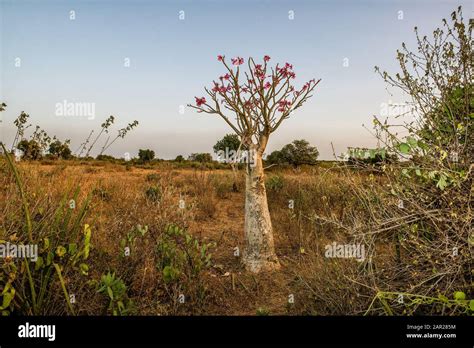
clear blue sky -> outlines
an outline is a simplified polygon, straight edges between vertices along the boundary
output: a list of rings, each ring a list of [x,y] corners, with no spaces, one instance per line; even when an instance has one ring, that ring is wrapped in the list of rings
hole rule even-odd
[[[361,125],[370,125],[372,115],[380,113],[381,103],[405,101],[388,93],[381,78],[374,73],[374,64],[391,71],[397,71],[395,55],[403,40],[415,48],[413,27],[417,26],[428,35],[459,5],[463,5],[466,19],[472,14],[472,1],[394,1],[238,0],[100,1],[43,1],[0,0],[0,99],[8,104],[0,131],[1,140],[11,143],[14,135],[13,119],[22,111],[29,113],[33,124],[41,125],[49,134],[71,139],[74,150],[92,129],[97,129],[108,115],[115,115],[118,127],[137,119],[141,125],[124,140],[117,142],[108,153],[119,156],[126,152],[136,155],[138,148],[152,148],[160,158],[172,158],[179,154],[187,155],[192,152],[212,152],[212,145],[226,133],[231,132],[225,122],[216,116],[203,115],[187,108],[183,114],[179,113],[180,106],[194,101],[194,96],[204,95],[203,88],[224,71],[216,59],[216,55],[261,57],[265,54],[271,55],[273,63],[287,61],[294,64],[298,85],[312,78],[323,78],[313,98],[272,135],[267,153],[295,139],[305,138],[320,149],[322,159],[332,158],[331,141],[339,154],[349,146],[374,146],[374,139]],[[96,118],[55,116],[55,105],[63,101],[96,103]],[[21,58],[21,67],[15,67],[16,58]],[[130,67],[124,67],[125,58],[130,58]],[[75,20],[70,20],[70,11],[75,11]],[[294,20],[289,20],[289,11],[294,11]],[[179,20],[180,11],[184,11],[185,19]],[[349,66],[343,67],[344,58],[348,58]],[[399,20],[399,11],[403,11],[403,19]]]

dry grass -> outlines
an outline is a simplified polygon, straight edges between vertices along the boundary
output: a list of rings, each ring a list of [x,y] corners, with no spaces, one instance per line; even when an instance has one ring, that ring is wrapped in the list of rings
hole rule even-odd
[[[190,314],[231,315],[279,314],[362,315],[367,309],[389,269],[396,269],[395,250],[387,243],[376,244],[377,256],[369,262],[359,263],[353,260],[324,258],[324,246],[335,241],[343,243],[352,241],[353,236],[346,226],[360,226],[365,223],[361,217],[367,212],[352,188],[354,184],[364,187],[383,189],[383,180],[363,172],[351,174],[350,178],[339,168],[312,167],[298,172],[273,168],[267,172],[267,177],[279,175],[281,183],[268,191],[269,205],[275,232],[276,250],[283,266],[280,271],[269,274],[251,275],[244,270],[235,254],[235,248],[243,249],[243,222],[244,194],[232,190],[233,178],[231,170],[172,169],[164,167],[140,168],[97,162],[44,164],[23,162],[18,165],[28,194],[32,216],[45,216],[61,199],[66,192],[72,193],[77,185],[81,188],[78,201],[82,201],[92,192],[92,202],[85,222],[92,226],[92,245],[89,280],[91,286],[78,286],[85,281],[72,276],[66,280],[76,295],[76,306],[81,314],[106,314],[106,302],[94,289],[94,284],[107,270],[115,271],[127,286],[127,293],[134,304],[134,313],[145,315]],[[196,278],[171,286],[163,286],[163,276],[156,266],[157,260],[155,256],[156,241],[170,223],[184,227],[202,243],[211,243],[212,265]],[[13,180],[4,166],[0,166],[0,239],[10,238],[21,225],[21,205]],[[129,257],[123,257],[120,242],[137,225],[148,226],[148,235],[135,241]],[[159,194],[152,200],[147,193],[152,186]],[[178,297],[183,291],[186,295],[185,303],[179,303]],[[239,187],[243,187],[243,174],[239,172]],[[294,206],[290,209],[290,200]]]

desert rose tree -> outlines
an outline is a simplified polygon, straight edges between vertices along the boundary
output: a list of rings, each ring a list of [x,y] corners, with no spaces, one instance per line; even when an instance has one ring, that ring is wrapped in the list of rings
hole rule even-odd
[[[298,90],[293,86],[292,81],[295,77],[292,64],[287,63],[270,67],[270,56],[263,56],[263,62],[257,64],[252,57],[247,60],[247,69],[243,69],[244,59],[240,57],[232,58],[230,63],[226,61],[225,57],[220,55],[216,58],[224,65],[225,73],[209,88],[205,88],[206,97],[195,97],[195,105],[187,105],[196,109],[200,112],[217,115],[223,118],[226,122],[239,137],[243,148],[247,149],[250,159],[246,165],[245,213],[245,248],[243,252],[243,262],[247,270],[257,273],[277,269],[281,266],[275,253],[272,226],[267,202],[262,157],[270,136],[292,112],[300,107],[310,98],[315,87],[320,82],[313,79],[307,82]]]

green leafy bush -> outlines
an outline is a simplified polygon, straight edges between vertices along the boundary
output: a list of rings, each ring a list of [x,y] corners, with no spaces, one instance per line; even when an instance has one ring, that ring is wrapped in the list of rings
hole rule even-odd
[[[147,199],[153,202],[157,202],[160,201],[162,195],[161,188],[158,186],[149,186],[145,192],[145,194]]]
[[[284,186],[282,177],[278,175],[273,175],[268,178],[265,184],[266,184],[267,189],[271,190],[272,191],[280,191],[283,187]]]
[[[115,276],[115,273],[108,272],[108,273],[101,276],[100,282],[98,286],[97,292],[102,294],[106,296],[108,300],[108,304],[107,311],[114,316],[122,316],[126,315],[133,314],[134,310],[133,302],[129,298],[127,294],[127,287],[123,280]]]
[[[160,236],[157,242],[156,251],[157,261],[156,266],[161,273],[165,288],[171,300],[175,302],[180,294],[186,294],[188,301],[193,301],[198,307],[203,304],[206,294],[206,288],[203,277],[203,272],[211,266],[211,260],[212,254],[208,251],[215,245],[212,243],[203,243],[183,229],[176,225],[171,224],[167,226],[165,230]]]

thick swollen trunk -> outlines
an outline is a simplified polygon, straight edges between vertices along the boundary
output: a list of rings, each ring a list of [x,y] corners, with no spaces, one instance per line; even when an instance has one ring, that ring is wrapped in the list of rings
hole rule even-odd
[[[243,255],[243,261],[247,270],[255,273],[277,269],[280,267],[274,248],[273,231],[267,201],[266,191],[265,187],[263,166],[261,152],[256,153],[253,164],[247,164],[245,200],[245,249]]]

